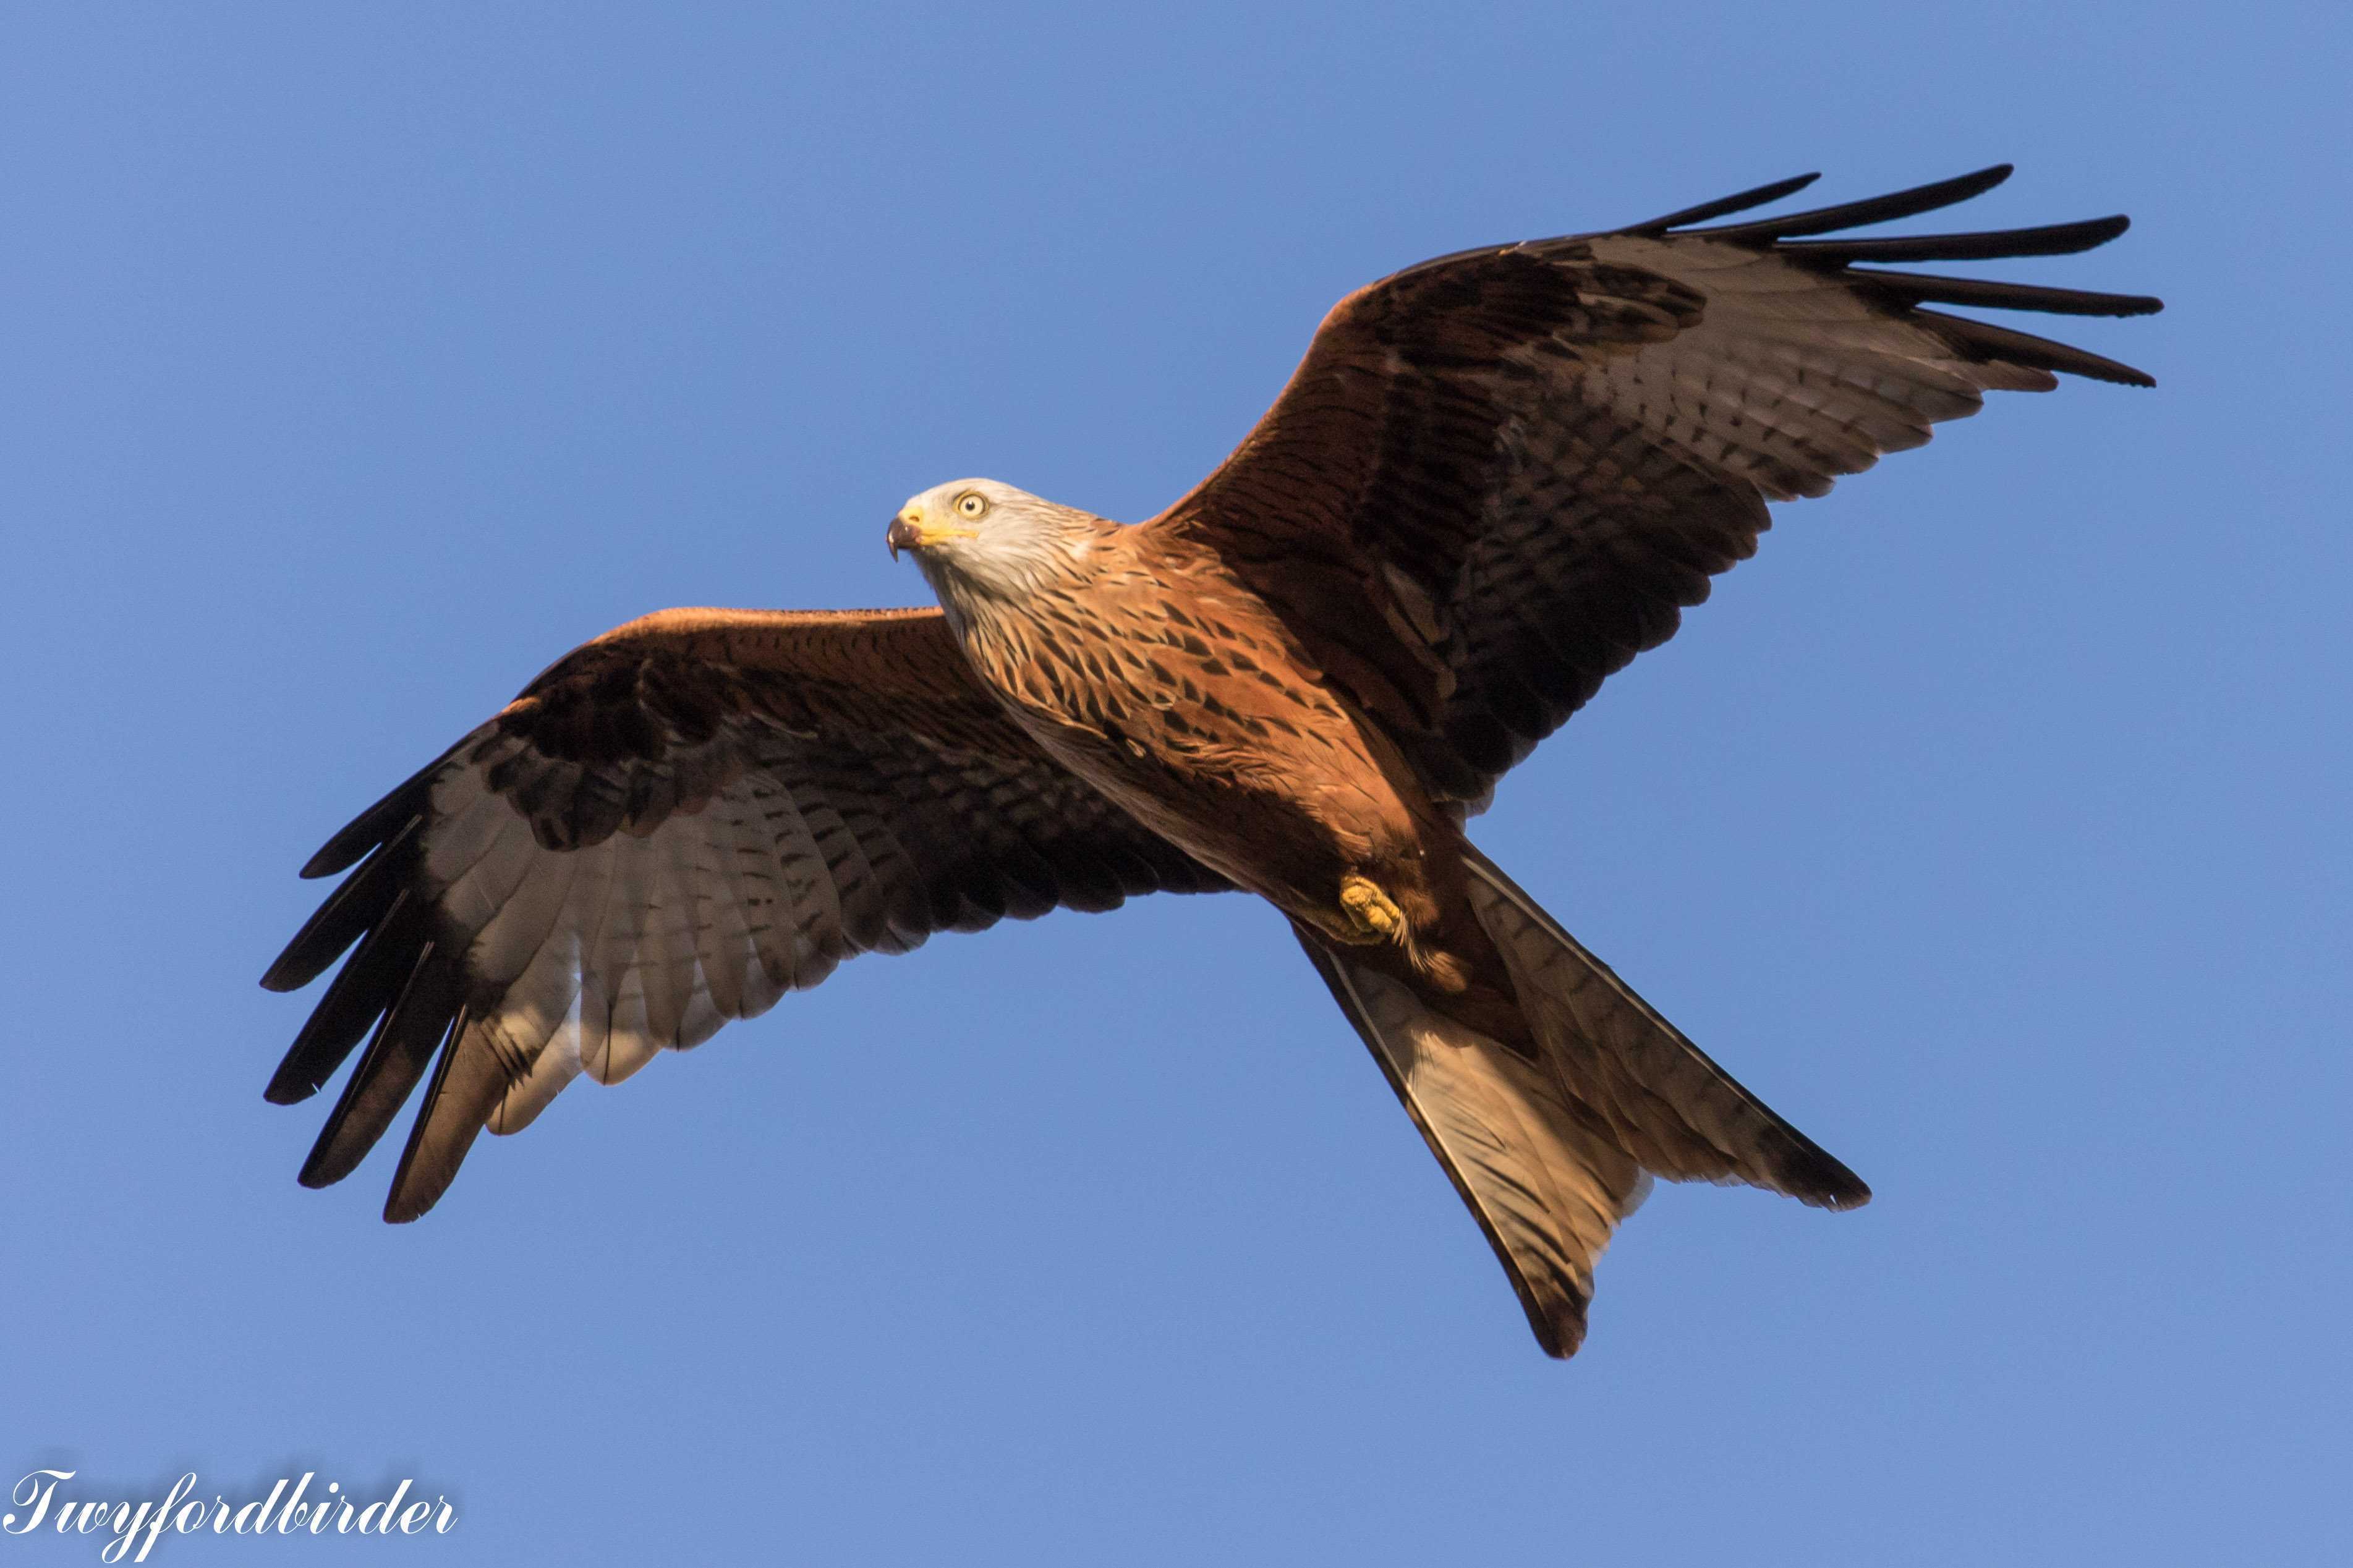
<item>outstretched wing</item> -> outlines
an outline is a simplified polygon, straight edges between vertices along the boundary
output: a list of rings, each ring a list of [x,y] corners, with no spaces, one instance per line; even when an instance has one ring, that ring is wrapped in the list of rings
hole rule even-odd
[[[1875,238],[1800,238],[1924,213],[1978,195],[2008,176],[2007,165],[1873,200],[1725,227],[1690,227],[1788,195],[1813,177],[1786,181],[1620,231],[1473,250],[1424,263],[1354,293],[1332,311],[1282,397],[1225,464],[1148,527],[1173,547],[1212,549],[1285,616],[1312,655],[1395,735],[1440,795],[1473,803],[1638,653],[1665,641],[1715,574],[1752,553],[1770,501],[1820,494],[1884,453],[1924,444],[1934,423],[1975,413],[1986,390],[2050,390],[2058,372],[2146,386],[2143,373],[2063,344],[1923,308],[1935,302],[2067,314],[2129,315],[2159,310],[2158,300],[1877,269],[1868,265],[2076,253],[2126,229],[2123,216],[2004,232]]]
[[[501,711],[334,837],[303,869],[311,878],[357,867],[296,936],[262,982],[277,991],[303,986],[352,950],[271,1080],[267,1098],[288,1104],[315,1094],[364,1036],[368,1046],[301,1174],[308,1186],[337,1182],[358,1164],[439,1056],[391,1190],[386,1219],[414,1219],[439,1198],[479,1131],[517,1131],[582,1071],[607,1084],[823,978],[859,952],[906,952],[936,930],[974,930],[1059,907],[1108,910],[1132,893],[1220,889],[1225,882],[1056,764],[1002,714],[972,678],[938,611],[796,614],[679,609],[630,623],[567,655]]]

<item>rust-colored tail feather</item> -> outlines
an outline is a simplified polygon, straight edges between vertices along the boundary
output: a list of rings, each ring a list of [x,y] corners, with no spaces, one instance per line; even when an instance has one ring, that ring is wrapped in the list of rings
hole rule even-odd
[[[1377,1062],[1501,1260],[1542,1347],[1556,1358],[1572,1355],[1584,1337],[1594,1266],[1619,1222],[1639,1206],[1651,1177],[1746,1183],[1832,1209],[1866,1203],[1870,1191],[1854,1174],[1749,1093],[1573,939],[1493,864],[1465,845],[1472,908],[1506,963],[1542,1059],[1534,1060],[1448,1014],[1449,998],[1419,990],[1366,963],[1360,954],[1294,925],[1301,944]]]
[[[1572,1096],[1604,1117],[1618,1141],[1654,1173],[1671,1180],[1746,1184],[1792,1196],[1812,1205],[1841,1210],[1867,1203],[1871,1191],[1856,1175],[1744,1088],[1570,935],[1484,856],[1465,846],[1474,908],[1508,963],[1532,1024]]]

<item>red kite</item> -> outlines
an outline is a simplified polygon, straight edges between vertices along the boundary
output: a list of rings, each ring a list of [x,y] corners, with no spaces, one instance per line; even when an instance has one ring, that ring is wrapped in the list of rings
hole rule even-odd
[[[1870,201],[1709,227],[1810,184],[1795,178],[1609,233],[1479,248],[1420,264],[1351,294],[1329,314],[1275,405],[1222,467],[1157,518],[1126,527],[983,479],[925,490],[889,523],[888,542],[918,561],[941,608],[870,612],[670,611],[620,626],[561,659],[508,706],[332,837],[302,874],[351,872],[267,973],[271,989],[304,986],[351,950],[267,1090],[280,1104],[315,1094],[364,1037],[368,1043],[300,1178],[319,1186],[349,1174],[431,1069],[385,1216],[414,1220],[440,1198],[479,1131],[517,1131],[583,1071],[607,1084],[824,979],[842,959],[1062,907],[1103,911],[1140,892],[1246,889],[1276,904],[1492,1242],[1546,1351],[1567,1357],[1582,1340],[1594,1260],[1654,1176],[1746,1183],[1834,1209],[1866,1202],[1864,1184],[1741,1087],[1556,923],[1464,836],[1499,779],[1754,548],[1772,501],[1813,495],[1978,407],[1986,390],[2047,391],[2061,373],[2147,386],[2146,374],[2091,353],[1928,305],[2125,316],[2158,310],[2157,300],[1880,268],[1877,265],[2078,253],[2122,234],[2123,216],[2002,232],[1875,238],[1808,237],[1933,211],[1998,184],[2006,166]]]

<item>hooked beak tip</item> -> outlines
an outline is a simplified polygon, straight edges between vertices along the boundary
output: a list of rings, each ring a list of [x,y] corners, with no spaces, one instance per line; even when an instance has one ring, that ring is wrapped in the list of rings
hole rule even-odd
[[[894,562],[902,549],[913,549],[920,546],[922,541],[920,531],[902,514],[893,518],[886,533],[886,544]]]

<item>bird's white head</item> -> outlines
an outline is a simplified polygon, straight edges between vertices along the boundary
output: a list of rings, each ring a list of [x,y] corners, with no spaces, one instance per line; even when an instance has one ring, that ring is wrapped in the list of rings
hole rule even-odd
[[[886,540],[894,556],[902,550],[912,551],[936,594],[952,611],[978,595],[1018,603],[1051,583],[1064,581],[1081,570],[1103,531],[1114,526],[1088,513],[1054,503],[997,481],[972,478],[935,487],[908,500],[891,522]]]

